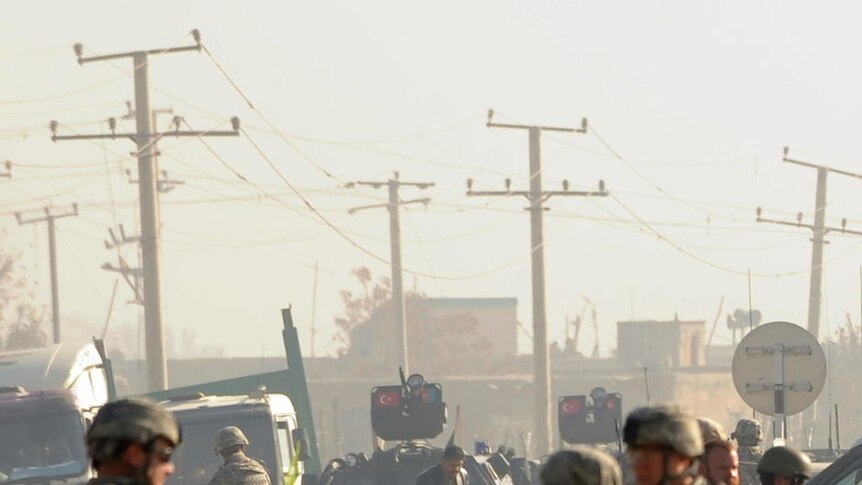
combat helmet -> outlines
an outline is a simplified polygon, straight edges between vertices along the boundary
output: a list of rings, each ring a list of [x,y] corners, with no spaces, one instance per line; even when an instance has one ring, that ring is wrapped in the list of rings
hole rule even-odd
[[[710,418],[704,417],[699,417],[697,420],[700,430],[702,438],[704,444],[714,441],[722,441],[726,440],[726,434],[723,427],[716,421]]]
[[[681,411],[678,407],[669,405],[661,405],[650,407],[643,407],[636,409],[627,416],[623,431],[624,441],[628,447],[633,448],[657,445],[671,449],[682,455],[694,458],[703,455],[703,441],[697,421]]]
[[[99,410],[87,432],[85,440],[88,452],[95,466],[103,460],[114,458],[122,451],[121,446],[130,442],[148,446],[160,437],[169,440],[173,446],[178,446],[182,441],[180,427],[174,415],[155,402],[140,398],[128,398],[108,403]]]
[[[757,464],[757,472],[762,475],[765,474],[776,476],[782,476],[792,478],[794,483],[799,483],[812,477],[812,467],[810,459],[807,455],[798,450],[792,448],[781,446],[776,446],[766,451],[763,456]]]
[[[571,449],[558,452],[551,456],[543,466],[541,472],[541,484],[546,485],[623,485],[622,473],[619,465],[615,459],[605,452],[598,449],[578,444]]]
[[[216,434],[214,441],[214,450],[216,454],[220,454],[226,449],[237,446],[249,446],[249,441],[242,431],[242,430],[235,426],[229,426],[221,428]]]
[[[735,439],[739,446],[747,446],[752,447],[759,446],[762,440],[762,429],[759,422],[749,419],[742,419],[737,422],[735,431],[731,434],[731,438]]]

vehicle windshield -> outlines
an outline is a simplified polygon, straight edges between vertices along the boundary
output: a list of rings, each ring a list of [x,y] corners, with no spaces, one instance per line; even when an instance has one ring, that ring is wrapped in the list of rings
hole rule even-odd
[[[250,415],[232,416],[220,416],[215,419],[207,420],[183,419],[183,415],[178,414],[183,433],[183,442],[174,455],[176,470],[174,474],[168,478],[168,484],[193,483],[197,484],[209,482],[223,462],[222,458],[214,452],[214,438],[217,431],[226,426],[237,426],[244,432],[250,443],[246,451],[247,455],[262,462],[272,477],[276,469],[275,444],[275,432],[272,418],[266,413]],[[273,483],[279,482],[274,479]]]
[[[58,414],[54,411],[49,413],[23,413],[16,415],[5,415],[0,418],[0,436],[4,437],[0,442],[0,483],[10,483],[25,482],[38,478],[46,478],[77,477],[85,474],[87,470],[87,461],[84,446],[84,426],[78,414],[73,412]]]

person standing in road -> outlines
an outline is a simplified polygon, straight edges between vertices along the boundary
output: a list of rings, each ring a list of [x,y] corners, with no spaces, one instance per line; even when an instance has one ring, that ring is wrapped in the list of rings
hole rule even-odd
[[[697,420],[682,412],[677,406],[661,405],[658,406],[638,408],[627,416],[623,431],[623,439],[627,446],[626,454],[637,485],[701,485],[705,482],[699,472],[699,458],[703,453],[703,442]]]
[[[551,456],[542,468],[540,476],[543,485],[623,485],[623,479],[619,464],[611,455],[593,447],[581,445],[576,445],[571,449],[558,452]]]
[[[707,443],[704,448],[704,454],[701,465],[701,473],[707,481],[709,485],[738,485],[740,480],[739,475],[739,459],[735,444],[731,441],[719,440],[714,440]]]
[[[810,459],[807,455],[798,450],[783,446],[776,446],[766,451],[757,466],[761,485],[801,485],[811,477],[813,471]]]
[[[88,454],[98,477],[89,480],[88,485],[164,485],[167,477],[175,471],[171,460],[175,448],[181,444],[180,428],[174,416],[160,405],[151,401],[138,398],[128,398],[108,403],[99,410],[88,430],[85,438]]]
[[[444,451],[441,462],[426,469],[418,476],[416,485],[469,485],[469,477],[466,471],[463,467],[466,456],[462,448],[455,445],[449,445]]]
[[[224,462],[209,483],[209,485],[271,485],[271,480],[264,466],[256,460],[246,455],[245,451],[250,442],[242,431],[237,426],[226,426],[217,432],[214,439],[215,443],[214,447],[215,453],[223,458]]]
[[[762,428],[759,422],[751,419],[742,419],[737,422],[735,430],[731,435],[731,439],[736,440],[738,447],[738,453],[740,464],[740,480],[743,485],[757,485],[761,482],[756,469],[758,463],[762,457],[760,445],[762,441]]]

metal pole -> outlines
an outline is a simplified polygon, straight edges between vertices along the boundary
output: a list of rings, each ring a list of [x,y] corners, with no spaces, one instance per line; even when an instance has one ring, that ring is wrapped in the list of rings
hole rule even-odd
[[[138,168],[141,218],[141,243],[144,292],[145,334],[148,377],[148,387],[151,392],[167,389],[168,383],[166,358],[164,344],[160,280],[160,255],[159,214],[157,190],[157,174],[152,143],[152,121],[149,95],[148,56],[147,52],[135,52],[133,56],[135,71],[135,111],[138,153]]]
[[[59,303],[57,266],[55,224],[54,218],[49,215],[47,219],[49,238],[50,268],[51,278],[52,306],[53,341],[56,345],[60,343]]]
[[[535,408],[536,450],[539,455],[543,455],[551,451],[551,438],[552,434],[551,411],[552,404],[550,370],[547,338],[543,235],[543,202],[541,164],[540,129],[532,126],[529,131],[531,241],[533,341],[534,351],[534,383],[535,387],[534,404]]]
[[[389,180],[388,184],[389,192],[389,202],[388,207],[390,218],[391,275],[392,281],[392,299],[394,322],[396,329],[396,333],[399,337],[399,345],[401,353],[400,358],[405,373],[409,375],[409,365],[407,344],[408,340],[405,313],[405,306],[402,279],[401,246],[400,233],[399,204],[398,192],[399,186],[399,175],[396,171],[394,178]]]
[[[310,354],[313,359],[315,356],[316,330],[316,313],[317,295],[319,263],[315,261],[312,303],[311,324],[311,331]]]
[[[774,346],[774,361],[775,383],[773,392],[775,413],[775,418],[778,428],[775,437],[782,440],[786,439],[785,402],[784,354],[784,346],[779,344]]]
[[[823,266],[823,252],[825,229],[826,185],[828,170],[824,168],[818,168],[815,208],[815,217],[813,229],[811,270],[808,321],[808,331],[819,341],[819,330],[821,303],[821,297]]]

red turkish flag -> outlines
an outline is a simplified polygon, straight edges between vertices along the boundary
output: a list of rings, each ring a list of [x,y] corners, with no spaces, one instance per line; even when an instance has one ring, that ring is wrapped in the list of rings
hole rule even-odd
[[[575,399],[564,400],[561,406],[561,410],[562,414],[577,414],[581,411],[581,406],[579,401]]]
[[[401,395],[400,391],[381,391],[375,394],[375,402],[378,407],[392,407],[400,405],[400,401]]]

